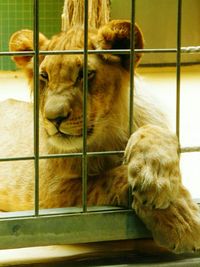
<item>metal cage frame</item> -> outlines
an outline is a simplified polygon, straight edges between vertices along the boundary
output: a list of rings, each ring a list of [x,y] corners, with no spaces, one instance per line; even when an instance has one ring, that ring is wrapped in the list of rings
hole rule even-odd
[[[0,249],[11,248],[47,245],[102,241],[109,240],[132,239],[142,238],[151,236],[139,219],[135,215],[131,208],[125,209],[110,207],[97,207],[89,208],[86,201],[87,191],[87,158],[93,156],[103,156],[121,153],[124,151],[92,152],[87,152],[87,127],[86,123],[87,109],[87,89],[88,91],[87,69],[88,55],[94,53],[105,53],[126,54],[130,55],[131,60],[130,67],[130,99],[129,128],[130,135],[133,130],[134,88],[134,56],[135,52],[150,53],[176,53],[176,132],[179,139],[180,132],[180,94],[181,72],[181,53],[193,53],[200,52],[200,47],[181,47],[181,26],[182,0],[177,0],[177,43],[176,48],[164,49],[134,49],[135,0],[131,1],[132,5],[131,10],[131,45],[130,49],[122,50],[88,50],[88,46],[87,42],[88,36],[88,0],[85,0],[84,13],[85,11],[84,22],[85,31],[84,40],[84,49],[76,51],[40,51],[38,46],[39,40],[39,0],[33,0],[34,14],[34,52],[0,52],[0,56],[27,55],[34,55],[34,155],[29,157],[24,157],[0,158],[0,161],[34,160],[35,168],[35,206],[34,211],[27,211],[1,214],[0,219],[0,237],[1,235]],[[83,144],[83,153],[77,153],[40,155],[39,150],[39,75],[39,55],[47,55],[64,54],[84,54],[84,71],[83,75],[84,93],[84,102],[83,113],[84,121]],[[39,160],[58,157],[78,157],[82,158],[82,166],[83,170],[82,185],[83,186],[82,195],[83,204],[82,208],[70,208],[43,210],[39,210]],[[182,147],[179,152],[200,152],[200,147]],[[112,228],[115,224],[115,229]]]

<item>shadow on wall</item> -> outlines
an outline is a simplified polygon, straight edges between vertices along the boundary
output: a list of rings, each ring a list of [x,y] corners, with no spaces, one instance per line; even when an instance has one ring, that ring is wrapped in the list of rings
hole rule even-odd
[[[177,17],[177,5],[178,1],[170,0],[136,0],[136,21],[140,26],[143,31],[145,40],[145,48],[175,48],[177,36],[176,37]],[[184,0],[182,3],[182,46],[200,46],[200,0]],[[112,18],[125,18],[129,19],[131,15],[131,1],[112,0]],[[161,54],[145,54],[143,57],[142,63],[171,63],[176,62],[176,54],[163,53]],[[200,54],[195,54],[193,55],[182,55],[182,62],[200,62]]]

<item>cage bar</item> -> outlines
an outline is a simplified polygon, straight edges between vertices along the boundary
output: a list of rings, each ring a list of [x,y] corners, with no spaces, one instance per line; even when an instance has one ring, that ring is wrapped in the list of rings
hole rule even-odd
[[[84,5],[84,58],[83,79],[83,148],[82,169],[82,198],[83,212],[87,212],[87,167],[88,163],[87,152],[87,105],[88,85],[88,0],[85,0]]]
[[[39,216],[39,2],[38,0],[34,0],[34,10],[33,8],[34,14],[34,36],[33,36],[35,56],[34,54],[34,154],[35,174],[35,216]]]
[[[135,33],[134,35],[135,29],[135,0],[132,0],[131,3],[131,23],[130,42],[130,80],[129,99],[129,136],[131,136],[131,135],[135,129],[134,128],[134,85],[134,68],[135,50]],[[132,191],[131,186],[129,186],[128,199],[128,208],[131,209],[132,207]]]
[[[134,49],[134,52],[143,53],[143,54],[156,53],[177,53],[177,48],[146,48],[142,49]],[[67,54],[84,54],[84,50],[56,50],[50,51],[52,50],[44,51],[40,50],[38,55],[48,55]],[[111,54],[109,53],[116,54],[129,54],[131,53],[131,49],[118,49],[112,50],[114,49],[100,50],[92,50],[88,49],[88,54],[98,54],[102,53],[105,54]],[[23,55],[30,56],[34,56],[36,52],[32,51],[24,51],[16,52],[0,51],[0,56],[19,56]],[[181,47],[180,49],[181,53],[189,53],[191,54],[200,53],[200,46],[190,46],[186,47]]]
[[[131,135],[132,134],[134,129],[133,130],[134,110],[134,67],[135,49],[134,51],[135,43],[135,36],[134,32],[135,26],[135,0],[132,1],[131,10],[131,24],[130,43],[130,82],[129,107],[129,135]]]
[[[182,16],[182,0],[178,0],[177,5],[178,5],[177,10],[177,45],[176,70],[176,133],[179,140],[180,138],[180,92],[181,74],[181,34]]]

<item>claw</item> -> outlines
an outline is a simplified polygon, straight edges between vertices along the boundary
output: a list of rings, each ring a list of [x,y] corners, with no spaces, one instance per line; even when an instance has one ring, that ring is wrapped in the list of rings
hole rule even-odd
[[[127,157],[124,156],[123,159],[122,163],[123,165],[127,165],[128,163]]]
[[[144,200],[142,204],[145,205],[147,204],[147,200]]]
[[[136,185],[132,187],[132,192],[136,192],[138,190],[138,186]]]
[[[176,248],[176,245],[174,243],[174,247],[173,245],[172,250],[174,250],[175,252]]]

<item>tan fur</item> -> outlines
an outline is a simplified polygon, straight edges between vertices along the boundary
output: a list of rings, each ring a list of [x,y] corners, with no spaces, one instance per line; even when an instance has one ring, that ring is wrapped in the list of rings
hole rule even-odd
[[[65,0],[64,3],[63,11],[62,16],[62,31],[67,31],[69,28],[79,24],[79,25],[83,25],[84,23],[84,0]],[[98,28],[108,23],[110,19],[110,0],[92,0],[88,1],[88,25],[91,27]]]
[[[122,164],[123,158],[119,156],[88,157],[88,205],[127,205],[128,183],[133,187],[133,208],[151,231],[157,243],[176,252],[199,250],[200,246],[200,218],[198,206],[192,202],[190,195],[182,185],[179,167],[178,143],[176,138],[167,127],[162,114],[152,105],[147,103],[136,92],[135,97],[134,111],[135,115],[134,126],[135,131],[129,140],[128,128],[129,78],[129,59],[128,55],[92,54],[88,56],[88,77],[89,81],[87,122],[88,130],[88,151],[100,151],[125,150],[125,164]],[[41,59],[40,70],[40,155],[69,152],[82,152],[83,79],[82,81],[83,61],[83,55],[48,55]],[[40,159],[40,208],[51,208],[81,205],[81,158],[60,158],[58,159]],[[1,157],[33,155],[32,104],[9,100],[1,104],[0,109],[2,121],[1,137]],[[7,211],[33,209],[34,193],[34,163],[30,161],[2,162],[0,170],[0,210]],[[89,49],[102,49],[129,48],[130,42],[130,22],[116,20],[97,30],[90,30],[88,43]],[[52,50],[67,49],[83,49],[83,28],[75,27],[54,37],[50,41],[41,35],[44,42],[40,42],[42,49]],[[32,48],[31,32],[22,30],[12,35],[10,47],[12,51],[20,51],[27,47]],[[26,73],[28,68],[28,79],[32,85],[32,58],[20,57],[20,61],[14,56],[15,61]],[[143,48],[142,34],[137,26],[135,26],[136,48]],[[136,53],[135,60],[135,65],[137,65],[141,55]]]

